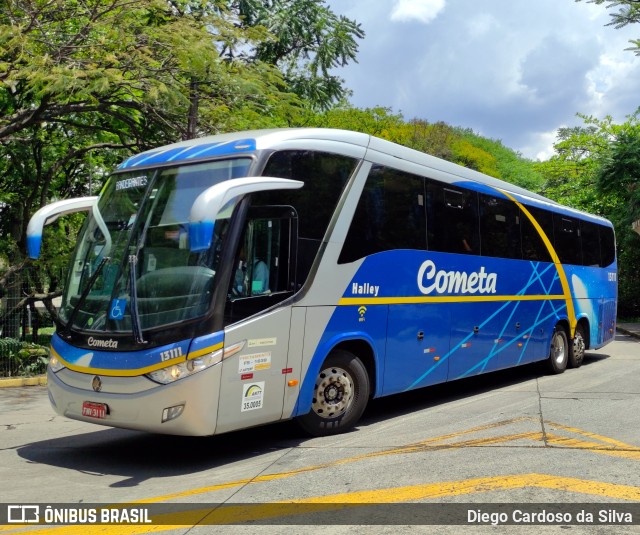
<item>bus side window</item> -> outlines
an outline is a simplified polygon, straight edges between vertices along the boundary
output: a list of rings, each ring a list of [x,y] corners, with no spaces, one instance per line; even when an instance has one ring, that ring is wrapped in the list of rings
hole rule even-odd
[[[582,264],[582,255],[581,240],[578,222],[576,219],[560,214],[554,213],[554,239],[556,252],[559,258],[562,263],[578,265]]]
[[[424,178],[386,167],[375,165],[371,170],[359,201],[338,260],[339,264],[348,263],[379,252],[397,249],[409,249],[426,250],[426,227]]]
[[[279,177],[303,181],[305,186],[297,190],[283,190],[254,193],[252,197],[252,205],[290,205],[295,209],[299,217],[297,252],[296,277],[298,288],[305,283],[344,188],[356,167],[358,160],[344,155],[308,150],[281,150],[271,154],[262,173],[265,176]]]
[[[615,236],[612,228],[599,225],[599,231],[601,255],[601,266],[604,267],[611,265],[615,260],[616,255],[615,244]]]
[[[480,239],[478,215],[478,194],[474,191],[464,190],[448,184],[443,184],[430,180],[427,183],[427,215],[428,249],[434,251],[478,255],[480,251]]]
[[[237,249],[234,272],[229,285],[228,298],[225,314],[225,320],[227,324],[235,322],[259,312],[287,298],[296,290],[296,274],[297,212],[290,206],[259,206],[250,208],[248,218]]]
[[[599,233],[599,229],[597,224],[585,221],[580,221],[580,227],[582,242],[582,264],[588,266],[601,266],[601,255]]]
[[[480,218],[481,240],[481,255],[486,256],[518,259],[522,259],[520,224],[520,210],[511,200],[499,198],[490,195],[480,194]]]
[[[541,236],[537,229],[525,214],[521,211],[521,225],[522,247],[523,259],[535,261],[550,262],[552,261],[550,253]],[[553,244],[553,220],[550,213],[528,205],[526,209],[534,218],[546,235],[551,244]]]

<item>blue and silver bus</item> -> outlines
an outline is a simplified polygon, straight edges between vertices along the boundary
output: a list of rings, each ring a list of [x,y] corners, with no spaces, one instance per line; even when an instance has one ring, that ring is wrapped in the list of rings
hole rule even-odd
[[[609,221],[564,206],[508,183],[366,134],[330,129],[278,129],[219,135],[165,146],[126,159],[110,177],[99,196],[59,201],[40,209],[31,219],[27,233],[30,257],[38,257],[44,226],[66,212],[88,211],[69,267],[48,366],[48,388],[53,409],[66,417],[109,426],[180,435],[211,435],[293,418],[311,435],[328,435],[354,427],[370,399],[538,361],[546,361],[552,374],[581,365],[586,349],[602,347],[614,338],[617,296],[617,274],[614,231]]]

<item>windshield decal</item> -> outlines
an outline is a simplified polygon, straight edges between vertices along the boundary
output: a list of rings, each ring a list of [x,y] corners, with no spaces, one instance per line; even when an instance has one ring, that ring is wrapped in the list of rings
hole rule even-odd
[[[126,307],[127,299],[116,299],[118,298],[112,300],[109,315],[109,319],[116,320],[122,319],[124,316]]]
[[[141,176],[124,179],[116,182],[116,191],[126,190],[128,189],[145,187],[148,183],[147,177],[143,175]]]

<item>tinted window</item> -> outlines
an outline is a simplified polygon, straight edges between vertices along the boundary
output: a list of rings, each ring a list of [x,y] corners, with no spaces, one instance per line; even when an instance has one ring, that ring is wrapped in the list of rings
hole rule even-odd
[[[478,215],[478,197],[476,192],[461,189],[451,185],[428,181],[427,186],[427,220],[428,246],[429,250],[444,252],[471,254],[480,254],[480,241]]]
[[[358,161],[349,157],[322,152],[289,150],[276,152],[271,155],[262,174],[268,176],[304,181],[304,186],[297,190],[279,190],[254,194],[251,202],[255,205],[290,205],[298,212],[297,281],[300,286],[305,282],[342,192]]]
[[[580,226],[582,246],[582,263],[587,266],[601,266],[601,261],[599,230],[598,225],[590,222],[581,221]]]
[[[551,262],[551,256],[540,234],[528,217],[523,213],[521,213],[521,226],[522,248],[523,259],[536,261]],[[553,221],[550,213],[544,211],[527,205],[526,210],[531,214],[547,236],[551,243],[553,243]]]
[[[603,226],[599,226],[600,243],[602,260],[601,265],[604,266],[609,266],[615,261],[615,236],[612,228]]]
[[[555,213],[554,216],[554,226],[555,248],[561,262],[568,264],[582,264],[581,247],[581,241],[579,229],[579,221],[573,218],[560,214]]]
[[[426,249],[426,231],[424,196],[424,178],[381,166],[374,166],[369,175],[355,213],[339,258],[339,263],[347,263],[381,251],[396,249]]]
[[[481,255],[485,256],[500,257],[522,259],[520,237],[520,211],[517,205],[510,200],[498,198],[489,195],[479,194],[480,208]]]
[[[299,235],[304,238],[319,240],[323,238],[340,196],[347,181],[355,168],[357,161],[350,157],[313,151],[282,151],[274,153],[269,159],[261,175],[298,180],[306,184],[299,190],[281,190],[260,193],[258,201],[254,200],[253,204],[289,205],[294,207],[299,217]]]

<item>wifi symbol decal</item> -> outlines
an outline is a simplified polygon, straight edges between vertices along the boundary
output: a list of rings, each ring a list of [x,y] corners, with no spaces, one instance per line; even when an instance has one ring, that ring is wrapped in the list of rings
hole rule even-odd
[[[367,309],[365,306],[361,306],[358,308],[358,312],[360,316],[360,321],[364,321],[364,314],[366,313]]]

